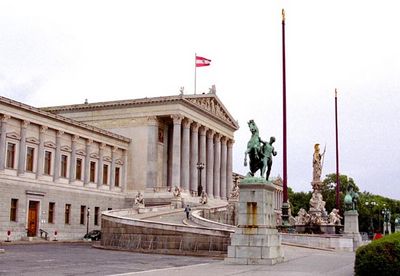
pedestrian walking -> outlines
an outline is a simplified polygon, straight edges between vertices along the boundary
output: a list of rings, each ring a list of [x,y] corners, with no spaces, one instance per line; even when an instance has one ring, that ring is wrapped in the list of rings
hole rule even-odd
[[[187,205],[184,210],[184,211],[186,214],[187,219],[189,219],[189,214],[191,210],[190,206],[188,205]]]

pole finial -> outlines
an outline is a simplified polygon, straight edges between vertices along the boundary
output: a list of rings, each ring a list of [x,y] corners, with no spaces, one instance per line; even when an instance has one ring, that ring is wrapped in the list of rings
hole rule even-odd
[[[335,97],[337,97],[337,88],[335,88]]]
[[[285,21],[285,11],[286,10],[282,9],[282,21]]]

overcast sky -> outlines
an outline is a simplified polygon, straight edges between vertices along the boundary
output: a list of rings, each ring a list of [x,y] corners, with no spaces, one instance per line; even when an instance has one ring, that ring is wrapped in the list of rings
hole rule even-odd
[[[184,86],[186,94],[192,94],[194,89],[194,53],[212,59],[211,66],[197,69],[197,91],[206,92],[215,83],[218,96],[241,126],[235,134],[234,157],[234,171],[245,174],[248,170],[243,165],[244,152],[250,135],[247,125],[249,119],[255,119],[263,139],[275,136],[278,154],[274,159],[271,176],[282,175],[282,95],[281,8],[286,10],[288,173],[288,185],[296,191],[311,191],[313,145],[319,142],[326,151],[323,175],[335,172],[334,89],[338,88],[340,157],[340,172],[354,178],[361,190],[400,199],[400,151],[398,145],[400,138],[400,21],[398,1],[306,1],[182,0],[98,1],[0,1],[0,94],[37,107],[81,103],[87,98],[89,102],[175,95],[179,94],[179,87]]]

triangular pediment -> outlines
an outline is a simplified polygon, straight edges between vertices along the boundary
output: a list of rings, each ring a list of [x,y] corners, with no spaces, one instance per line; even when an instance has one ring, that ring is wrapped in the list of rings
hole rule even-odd
[[[44,146],[48,148],[56,148],[56,144],[52,141],[46,141],[45,143],[44,141]]]
[[[120,159],[116,159],[115,163],[118,165],[122,165],[125,163]]]
[[[28,143],[35,144],[39,144],[39,140],[37,138],[33,137],[29,137],[27,138],[26,139],[27,144]]]
[[[79,150],[76,150],[76,153],[77,155],[86,156],[86,154],[85,150],[81,149],[77,149]]]
[[[185,101],[186,100],[195,106],[208,113],[213,115],[213,116],[226,123],[235,129],[239,128],[238,124],[233,118],[222,103],[215,94],[206,94],[204,95],[193,95],[185,97]]]
[[[72,151],[70,146],[66,145],[62,145],[64,146],[61,146],[61,151],[70,152]]]
[[[18,133],[14,132],[10,132],[8,133],[7,133],[6,137],[12,139],[16,140],[20,140],[20,135]]]

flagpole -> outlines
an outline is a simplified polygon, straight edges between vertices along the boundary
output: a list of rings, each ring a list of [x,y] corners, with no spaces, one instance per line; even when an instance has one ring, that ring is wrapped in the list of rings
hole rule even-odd
[[[197,67],[196,63],[197,53],[195,53],[195,60],[194,65],[195,69],[194,73],[195,71],[194,76],[194,94],[196,94],[196,77],[197,77],[196,75],[197,71]]]
[[[335,117],[336,143],[336,208],[340,210],[340,184],[339,165],[339,155],[338,128],[338,121],[337,102],[337,90],[335,87]]]
[[[285,46],[285,12],[282,8],[282,51],[283,73],[283,192],[282,215],[282,226],[289,226],[289,219],[288,208],[289,210],[288,201],[287,178],[287,142],[286,119],[286,69]]]

